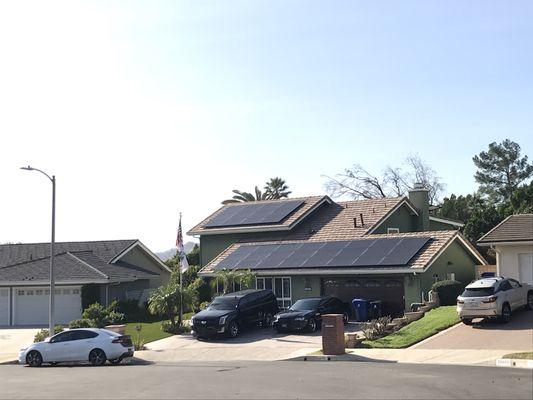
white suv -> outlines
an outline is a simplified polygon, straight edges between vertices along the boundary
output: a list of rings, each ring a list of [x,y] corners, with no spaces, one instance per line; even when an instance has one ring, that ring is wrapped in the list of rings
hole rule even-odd
[[[510,320],[512,311],[524,306],[531,310],[533,307],[533,288],[527,284],[521,284],[514,279],[498,277],[479,279],[478,280],[466,286],[465,290],[457,299],[457,311],[462,322],[467,325],[471,324],[473,318],[500,318],[501,321],[506,323]]]

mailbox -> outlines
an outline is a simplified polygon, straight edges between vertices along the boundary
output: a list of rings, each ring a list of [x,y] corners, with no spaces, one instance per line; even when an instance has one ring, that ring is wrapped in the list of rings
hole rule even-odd
[[[345,353],[344,325],[343,320],[343,314],[327,314],[322,316],[322,344],[323,354],[328,355],[340,355]]]

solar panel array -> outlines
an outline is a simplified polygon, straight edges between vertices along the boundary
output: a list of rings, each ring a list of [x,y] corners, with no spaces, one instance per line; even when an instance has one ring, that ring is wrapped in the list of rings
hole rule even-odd
[[[295,268],[370,267],[405,266],[420,250],[431,239],[428,237],[404,237],[402,238],[386,238],[362,239],[347,241],[290,243],[276,244],[257,244],[241,245],[218,264],[215,269],[260,269]]]
[[[304,200],[288,200],[290,201],[270,202],[263,203],[261,202],[238,205],[232,205],[225,208],[207,223],[204,227],[209,228],[235,226],[250,225],[272,224],[280,222],[304,203]]]

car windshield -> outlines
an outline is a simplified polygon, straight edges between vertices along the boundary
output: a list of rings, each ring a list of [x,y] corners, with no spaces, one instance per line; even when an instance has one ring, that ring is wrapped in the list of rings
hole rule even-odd
[[[217,310],[234,310],[237,305],[239,301],[239,298],[235,297],[225,296],[219,296],[221,297],[216,297],[210,305],[209,308]]]
[[[494,294],[494,287],[487,287],[485,288],[469,288],[464,291],[461,296],[464,297],[485,297],[490,296]]]
[[[296,301],[290,308],[290,310],[297,311],[309,310],[313,310],[317,309],[320,299],[303,299]]]

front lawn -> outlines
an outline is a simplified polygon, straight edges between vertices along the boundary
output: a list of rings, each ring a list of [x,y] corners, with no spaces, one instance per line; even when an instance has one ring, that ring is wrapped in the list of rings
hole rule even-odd
[[[172,334],[161,331],[161,325],[162,321],[158,321],[154,322],[131,322],[126,324],[125,334],[131,335],[132,339],[136,339],[138,333],[135,329],[137,325],[141,325],[142,327],[140,334],[145,344],[151,342],[171,336]]]
[[[460,321],[456,311],[456,306],[443,306],[438,308],[431,310],[425,314],[423,318],[413,322],[394,333],[373,341],[364,341],[361,347],[374,348],[405,348],[417,343],[443,330],[456,324]]]
[[[505,355],[503,358],[510,359],[520,359],[533,360],[533,351],[531,352],[514,353]]]

